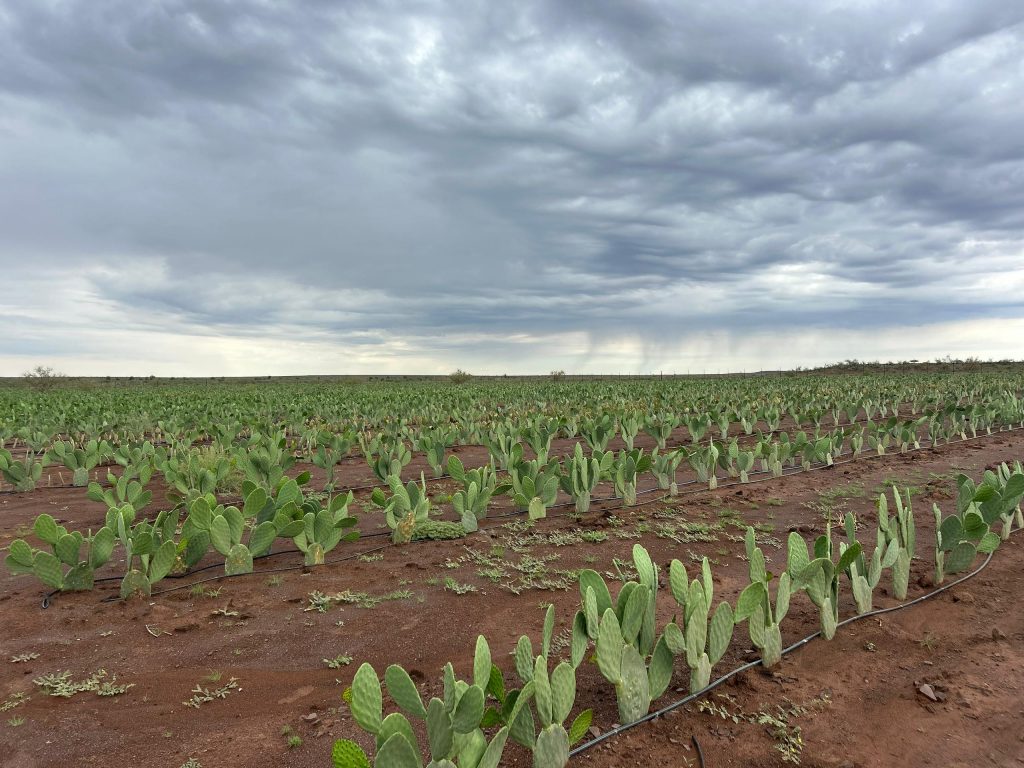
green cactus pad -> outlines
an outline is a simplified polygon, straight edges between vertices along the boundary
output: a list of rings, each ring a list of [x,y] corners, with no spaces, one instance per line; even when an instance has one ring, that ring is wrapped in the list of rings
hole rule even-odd
[[[556,723],[563,723],[571,711],[576,695],[576,681],[574,668],[566,662],[562,662],[555,667],[550,676],[550,683],[552,706],[552,720]]]
[[[618,621],[613,610],[609,608],[605,612],[601,622],[596,647],[596,656],[599,669],[604,677],[611,682],[617,684],[620,679],[620,669],[622,654],[622,649],[624,644],[619,627]]]
[[[351,740],[343,739],[339,739],[334,742],[332,749],[332,760],[333,768],[371,768],[369,760],[360,746]]]
[[[647,673],[649,688],[649,695],[652,700],[661,696],[667,689],[671,681],[673,670],[673,656],[663,636],[655,646]]]
[[[483,716],[485,705],[485,696],[483,690],[475,684],[468,687],[459,700],[452,717],[452,728],[457,733],[468,733],[477,728]]]
[[[716,610],[708,628],[708,654],[711,665],[717,664],[721,659],[727,649],[732,637],[734,628],[734,620],[731,605],[723,601]]]
[[[379,733],[382,722],[382,694],[379,680],[372,666],[368,663],[363,663],[353,677],[351,710],[358,724],[365,730],[373,734]]]
[[[440,699],[434,698],[429,703],[427,709],[427,732],[431,756],[434,761],[447,758],[451,752],[454,742],[454,734],[451,717],[445,709],[444,703]]]
[[[702,654],[698,661],[697,665],[691,668],[690,687],[690,692],[695,693],[705,688],[709,684],[712,667],[711,662],[707,654]]]
[[[487,747],[476,768],[498,768],[507,739],[509,735],[509,729],[505,727],[498,731]]]
[[[413,747],[401,733],[395,733],[384,744],[378,752],[374,764],[374,768],[419,768],[420,760]]]
[[[125,576],[122,581],[120,591],[120,595],[122,599],[126,599],[132,596],[151,596],[151,584],[145,574],[138,570],[131,570]]]
[[[378,750],[387,742],[390,737],[396,733],[403,735],[416,752],[417,750],[417,741],[410,722],[402,713],[394,712],[385,717],[382,722],[376,737],[376,746]]]
[[[415,684],[405,670],[400,665],[390,665],[385,672],[385,683],[391,697],[401,709],[413,716],[421,718],[426,717],[426,710]]]
[[[943,570],[947,574],[953,574],[961,572],[967,569],[974,561],[976,554],[976,550],[974,545],[968,542],[961,541],[948,552]]]
[[[87,563],[82,563],[70,569],[64,577],[63,589],[67,591],[76,591],[91,590],[94,585],[94,571]]]
[[[648,675],[642,658],[632,645],[624,645],[621,652],[619,681],[616,685],[617,702],[620,720],[623,724],[634,722],[644,716],[649,709],[651,700]]]
[[[568,762],[570,744],[568,734],[561,725],[552,725],[541,730],[537,737],[534,749],[534,758],[533,762],[534,768],[563,768]]]
[[[253,572],[253,559],[251,554],[245,545],[240,544],[236,544],[230,548],[225,561],[225,572],[229,575],[234,575],[247,574]]]
[[[38,516],[34,523],[33,529],[37,537],[46,543],[52,545],[56,544],[60,535],[60,531],[53,517],[48,514],[43,514]]]
[[[37,552],[33,561],[32,571],[36,577],[45,584],[55,589],[60,589],[63,584],[63,574],[60,561],[53,555],[47,552]]]

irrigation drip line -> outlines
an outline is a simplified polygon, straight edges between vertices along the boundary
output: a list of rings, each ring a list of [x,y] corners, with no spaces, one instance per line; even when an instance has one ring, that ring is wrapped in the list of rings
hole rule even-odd
[[[699,768],[705,768],[705,760],[704,756],[703,751],[699,742],[697,739],[696,735],[691,735],[691,740],[696,749],[698,757],[699,763]]]
[[[153,597],[184,589],[190,589],[197,585],[229,578],[229,574],[222,574],[217,576],[164,589],[151,593]],[[389,548],[397,545],[391,543],[358,553],[355,553],[325,561],[322,565],[329,565],[342,562]],[[258,575],[286,572],[311,567],[303,565],[297,565],[261,570]],[[109,596],[102,602],[111,602],[117,598]]]
[[[792,472],[785,472],[779,477],[787,477],[814,471],[825,470],[861,460],[868,460],[932,449],[933,445],[929,444],[892,454],[868,454],[861,456],[855,455],[843,461],[812,466],[806,469],[794,467]],[[618,506],[599,510],[602,514],[644,506],[666,500],[692,496],[713,490],[702,486],[684,493],[666,494],[631,505],[623,503]],[[152,596],[204,583],[252,574],[225,574],[156,592]],[[325,561],[322,566],[339,563],[398,545],[390,543],[380,547]],[[739,481],[718,485],[715,490],[755,484],[780,479],[774,475],[744,482]],[[958,441],[957,445],[1000,435],[1006,432],[1022,431],[1024,427],[1008,427],[1007,429]],[[259,574],[301,570],[311,567],[303,564],[264,570]],[[525,515],[525,510],[515,510],[499,515],[488,516],[487,520],[498,520]],[[220,563],[214,563],[170,578],[179,578],[219,567]],[[253,559],[260,560],[279,555],[297,553],[301,551],[296,549],[265,553]],[[48,608],[52,598],[62,590],[53,590],[45,595],[41,603],[43,609]],[[360,540],[391,535],[387,530],[360,535]],[[93,583],[116,581],[122,577],[102,577]],[[637,492],[637,496],[652,493],[662,489],[656,487]],[[592,498],[592,502],[612,501],[619,497]],[[406,544],[422,544],[434,541],[433,539],[419,539]],[[573,501],[553,505],[547,509],[574,505]],[[485,531],[501,527],[498,525],[489,525],[478,529]],[[568,513],[552,516],[561,518],[572,516]],[[107,597],[100,602],[108,602],[114,598]],[[689,481],[691,485],[701,481]]]
[[[647,722],[654,720],[691,702],[706,695],[735,676],[762,664],[759,658],[734,669],[703,688],[648,714],[634,722],[616,727],[571,750],[570,757],[576,756],[604,741]],[[994,555],[992,551],[977,569],[959,578],[908,602],[855,615],[836,624],[837,629],[867,618],[903,610],[930,599],[974,577],[988,566]],[[801,648],[821,635],[821,629],[781,650],[781,655],[784,656]],[[1018,529],[1014,534],[1024,529]]]

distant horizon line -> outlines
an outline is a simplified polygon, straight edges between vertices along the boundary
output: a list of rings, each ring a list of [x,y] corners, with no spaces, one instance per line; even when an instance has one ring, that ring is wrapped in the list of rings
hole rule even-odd
[[[663,371],[640,373],[572,373],[560,370],[538,373],[475,374],[461,369],[447,373],[313,373],[291,374],[222,374],[188,375],[124,374],[68,374],[53,372],[48,376],[37,376],[30,372],[14,375],[0,375],[0,382],[41,381],[53,382],[81,380],[105,381],[228,380],[239,381],[324,379],[363,379],[386,380],[419,379],[446,380],[458,377],[463,381],[497,379],[642,379],[763,376],[844,371],[855,372],[859,370],[875,368],[908,368],[954,370],[958,367],[977,369],[993,367],[1024,366],[1024,360],[1011,359],[993,360],[947,358],[934,360],[873,361],[847,360],[814,367],[798,366],[791,368],[719,371]]]

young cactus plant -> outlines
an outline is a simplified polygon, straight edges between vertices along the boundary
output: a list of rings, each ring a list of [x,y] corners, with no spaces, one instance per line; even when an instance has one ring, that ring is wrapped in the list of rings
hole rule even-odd
[[[106,525],[116,532],[124,549],[128,569],[122,580],[120,594],[123,600],[135,595],[150,596],[153,585],[165,577],[173,567],[177,558],[177,546],[174,538],[180,513],[176,511],[162,511],[152,524],[144,520],[134,524],[135,511],[129,503],[118,509],[108,510]]]
[[[1019,516],[1021,499],[1024,495],[1024,473],[1010,473],[1005,464],[998,468],[998,472],[986,471],[982,483],[976,487],[971,479],[964,475],[958,476],[958,508],[974,502],[985,523],[991,527],[1002,522],[1001,540],[1008,539],[1015,515]]]
[[[676,419],[671,415],[667,414],[654,414],[645,417],[643,423],[643,431],[654,439],[659,451],[664,451],[667,445],[667,441],[671,436],[674,429],[678,423]],[[632,449],[632,445],[627,444],[628,448]]]
[[[524,461],[509,468],[513,501],[518,507],[527,509],[530,521],[546,517],[546,509],[556,502],[559,485],[559,474],[558,465],[554,462],[544,466],[535,461]]]
[[[400,477],[392,474],[386,479],[393,495],[387,499],[381,489],[375,489],[371,497],[372,502],[385,510],[386,522],[393,532],[392,539],[395,544],[410,543],[413,539],[417,525],[427,522],[430,508],[424,477],[421,472],[420,484],[411,481],[403,487]]]
[[[991,526],[1002,518],[1006,530],[1008,517],[1012,517],[1024,494],[1024,474],[1013,474],[1000,489],[999,480],[992,475],[980,486],[975,486],[974,482],[965,475],[958,476],[957,513],[944,519],[938,505],[932,505],[936,529],[935,560],[936,564],[935,583],[941,584],[945,575],[962,572],[971,566],[977,554],[991,553],[1000,545],[1000,535],[991,530]]]
[[[534,768],[563,768],[567,765],[572,744],[580,739],[586,731],[589,717],[582,713],[567,731],[564,725],[575,702],[576,687],[575,668],[567,662],[560,662],[549,674],[547,656],[539,655],[535,660],[532,678],[534,686],[534,702],[540,727],[532,746]]]
[[[467,533],[478,530],[480,520],[486,518],[488,506],[493,495],[493,489],[480,489],[475,482],[470,482],[468,489],[457,491],[452,497],[453,508],[460,517],[462,526]]]
[[[218,505],[212,495],[203,496],[194,500],[189,508],[189,514],[182,529],[182,537],[187,540],[208,541],[216,551],[225,557],[225,572],[229,575],[252,573],[253,568],[253,557],[265,554],[278,534],[278,530],[273,522],[265,521],[256,525],[251,531],[247,544],[241,543],[246,521],[256,517],[265,505],[267,495],[262,486],[258,486],[247,495],[242,511],[233,506]]]
[[[30,573],[49,587],[63,591],[88,590],[93,587],[95,571],[109,560],[115,543],[115,536],[112,530],[104,526],[94,534],[75,531],[69,532],[48,514],[42,514],[36,520],[33,527],[36,537],[52,547],[52,553],[34,549],[24,540],[16,540],[11,543],[5,562],[12,574]]]
[[[630,452],[621,450],[612,468],[614,490],[616,497],[623,499],[625,506],[632,506],[636,504],[638,478],[652,467],[651,455],[645,455],[642,449],[636,449]]]
[[[586,419],[581,425],[580,433],[592,451],[606,451],[610,440],[615,436],[617,429],[616,421],[608,413],[598,417]]]
[[[878,504],[879,530],[879,546],[884,539],[886,549],[894,544],[897,548],[896,559],[892,566],[893,570],[893,587],[895,597],[900,600],[906,599],[908,591],[911,562],[915,554],[916,540],[916,533],[910,493],[907,489],[905,502],[901,497],[897,489],[893,488],[893,497],[896,514],[890,518],[888,511],[888,503],[885,494],[880,494]]]
[[[541,464],[546,464],[549,459],[549,453],[552,442],[560,427],[559,421],[550,418],[539,417],[530,424],[524,432],[524,437],[527,443],[534,452],[536,460]]]
[[[381,447],[379,455],[373,456],[368,460],[371,468],[376,476],[383,482],[390,483],[391,476],[400,476],[402,471],[411,461],[412,456],[410,451],[402,441],[398,441],[393,447]]]
[[[523,448],[518,439],[518,435],[511,432],[502,425],[497,425],[484,440],[485,445],[488,449],[489,454],[501,469],[506,470],[523,459]]]
[[[587,458],[584,454],[581,443],[576,443],[573,455],[567,460],[566,465],[567,472],[560,477],[560,484],[563,490],[574,499],[576,513],[583,514],[589,511],[592,495],[603,475],[611,469],[614,461],[614,456],[612,452],[606,452],[596,457]]]
[[[664,637],[656,637],[655,607],[658,584],[658,569],[643,546],[635,545],[633,549],[634,562],[640,582],[625,582],[613,607],[610,592],[600,575],[589,569],[582,570],[579,577],[583,608],[574,619],[572,649],[574,663],[584,655],[589,640],[596,641],[596,657],[600,673],[615,686],[620,723],[634,722],[646,714],[652,701],[660,697],[670,684],[674,660]]]
[[[25,457],[21,460],[14,459],[11,453],[4,449],[0,448],[0,473],[8,483],[14,486],[14,491],[20,493],[33,491],[41,477],[43,467],[43,463],[37,460],[35,453],[30,450],[26,452]]]
[[[271,436],[254,434],[246,448],[239,449],[235,456],[236,464],[250,482],[269,490],[279,485],[285,477],[285,472],[295,464],[295,457],[288,445],[284,433]]]
[[[694,693],[703,689],[709,684],[712,667],[720,661],[728,647],[734,628],[734,614],[728,601],[721,602],[711,618],[710,612],[713,596],[713,586],[709,560],[705,557],[702,562],[702,578],[689,582],[685,567],[679,560],[673,560],[670,565],[670,587],[674,598],[683,611],[682,620],[673,619],[666,627],[664,635],[667,646],[674,655],[685,655],[686,661],[691,670],[690,691]]]
[[[391,665],[385,672],[387,691],[401,710],[384,716],[381,682],[372,666],[364,662],[354,677],[351,690],[351,710],[358,726],[375,736],[377,753],[374,764],[380,768],[421,768],[423,764],[419,747],[409,717],[425,720],[430,759],[425,768],[497,768],[509,734],[509,727],[502,727],[489,743],[481,728],[485,707],[485,691],[491,675],[491,655],[485,639],[481,635],[478,639],[474,661],[474,675],[472,684],[456,679],[452,665],[445,665],[443,680],[443,698],[433,698],[425,705],[411,677],[400,665]],[[367,768],[370,760],[359,746],[348,740],[338,740],[334,745],[332,756],[335,768]],[[520,694],[510,714],[514,721],[533,695],[532,685]]]
[[[516,671],[524,685],[533,685],[533,700],[541,726],[539,734],[530,707],[524,707],[515,722],[507,719],[521,691],[505,692],[503,678],[497,666],[492,668],[488,691],[498,702],[501,710],[490,708],[485,715],[485,722],[507,724],[510,728],[510,738],[531,750],[534,758],[534,768],[563,768],[567,763],[571,746],[584,736],[592,720],[591,709],[580,712],[567,730],[564,724],[573,707],[576,690],[576,669],[583,656],[574,657],[573,663],[561,662],[549,673],[549,656],[554,623],[554,606],[549,604],[545,618],[540,655],[534,656],[532,644],[528,636],[520,636],[514,653]]]
[[[779,578],[774,609],[772,603],[770,589],[771,576],[767,571],[763,551],[756,546],[754,530],[748,527],[745,540],[749,569],[750,583],[739,596],[733,621],[738,624],[747,619],[750,639],[761,654],[762,664],[768,669],[781,661],[782,647],[780,625],[788,612],[791,594],[791,579],[788,572],[784,572]]]
[[[791,533],[788,542],[788,556],[787,575],[791,577],[794,589],[806,591],[812,602],[818,607],[823,637],[828,641],[834,637],[838,622],[838,605],[840,577],[861,554],[861,545],[855,541],[849,547],[840,546],[838,562],[833,562],[834,550],[831,535],[831,523],[826,525],[826,534],[817,538],[813,548],[814,560],[810,559],[806,543],[797,533]]]
[[[975,559],[978,553],[990,553],[999,546],[999,535],[991,531],[973,501],[964,512],[943,519],[941,511],[937,504],[933,504],[936,542],[935,547],[935,584],[941,584],[944,580],[945,575],[958,573],[967,570]]]
[[[1024,476],[1024,468],[1018,460],[1012,470],[1005,462],[1000,465],[995,473],[986,472],[985,481],[987,485],[990,477],[1005,493],[1005,489],[1013,482],[1021,482],[1012,478],[1019,476]],[[1000,516],[1003,522],[1001,536],[1004,541],[1008,539],[1014,525],[1019,529],[1024,527],[1024,513],[1021,506],[1021,499],[1018,499],[1015,507],[1008,505],[1010,507],[1002,512]]]
[[[869,562],[865,557],[861,547],[861,552],[850,564],[846,572],[850,580],[852,591],[859,615],[871,611],[873,606],[873,591],[879,582],[883,571],[895,566],[902,550],[897,540],[888,540],[880,528],[876,537],[876,544]],[[845,526],[848,541],[852,544],[857,543],[856,530],[856,521],[852,513],[846,513]],[[909,576],[909,558],[907,564]]]
[[[635,439],[641,428],[641,419],[635,414],[627,414],[622,417],[619,422],[619,431],[627,451],[633,451]]]
[[[712,441],[708,446],[697,446],[688,454],[688,461],[696,473],[699,481],[707,483],[710,490],[717,489],[717,470],[720,451],[717,445]]]
[[[304,561],[306,566],[323,565],[326,554],[332,550],[342,541],[353,541],[359,538],[359,531],[346,531],[357,523],[356,518],[348,515],[348,506],[354,498],[350,490],[347,494],[339,494],[330,499],[328,506],[315,512],[307,512],[303,517],[303,530],[292,539],[297,547],[304,555]],[[277,532],[275,528],[274,533],[276,538]]]
[[[152,467],[148,464],[136,466],[139,475],[137,480],[134,476],[135,472],[126,468],[120,477],[108,472],[107,478],[110,488],[104,489],[99,483],[93,482],[88,485],[87,496],[90,500],[105,503],[109,509],[116,509],[126,504],[130,504],[136,512],[140,511],[152,501],[152,492],[144,489],[152,474]]]
[[[740,483],[749,483],[749,474],[754,468],[756,457],[756,451],[739,450],[736,455],[735,460],[735,464],[738,471]]]
[[[445,468],[445,457],[449,444],[447,434],[435,433],[423,434],[420,440],[420,444],[428,463],[432,469],[434,478],[439,478],[443,476]]]
[[[497,484],[496,474],[490,465],[467,471],[460,459],[453,455],[448,458],[447,466],[449,475],[464,487],[452,496],[453,507],[461,519],[462,525],[466,532],[476,531],[480,520],[486,517],[489,504],[494,495],[504,494],[511,488],[510,484]]]
[[[506,493],[511,487],[510,483],[498,484],[496,473],[492,464],[486,464],[476,469],[467,470],[458,456],[453,455],[448,458],[447,467],[449,475],[467,491],[471,484],[475,484],[479,490],[490,489],[494,495],[500,495]]]
[[[355,434],[350,430],[346,430],[340,433],[335,433],[324,430],[318,433],[316,450],[311,454],[311,460],[314,465],[326,471],[327,477],[326,490],[333,492],[335,485],[335,473],[338,463],[348,454],[355,442]]]
[[[105,441],[98,441],[94,439],[77,448],[74,443],[59,441],[55,442],[46,456],[51,462],[61,464],[72,472],[72,484],[77,487],[84,487],[88,485],[89,479],[89,472],[108,456],[112,454],[109,444]]]
[[[668,490],[671,496],[675,496],[679,493],[676,481],[676,473],[679,465],[688,455],[685,447],[661,454],[657,448],[651,454],[651,470],[657,480],[659,489]]]

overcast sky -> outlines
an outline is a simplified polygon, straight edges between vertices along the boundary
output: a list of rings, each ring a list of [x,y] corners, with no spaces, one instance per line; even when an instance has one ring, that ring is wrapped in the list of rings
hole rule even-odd
[[[101,0],[0,0],[0,375],[15,375],[38,362],[70,373],[163,375],[400,372],[676,372],[807,365],[847,358],[1024,357],[1024,3],[1005,0],[647,2],[252,2]]]

